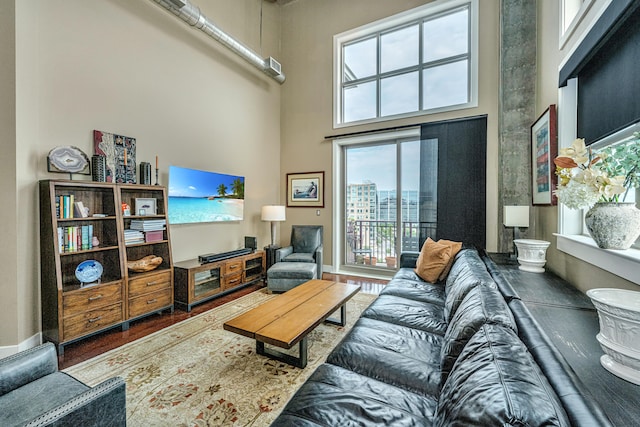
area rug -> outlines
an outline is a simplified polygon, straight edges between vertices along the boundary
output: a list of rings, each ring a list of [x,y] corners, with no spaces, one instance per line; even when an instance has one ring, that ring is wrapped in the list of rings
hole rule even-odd
[[[127,426],[268,426],[275,419],[291,396],[346,334],[362,312],[374,299],[375,295],[358,293],[347,304],[347,325],[343,327],[321,323],[308,337],[308,366],[301,369],[256,354],[254,340],[223,330],[223,322],[274,297],[262,289],[69,368],[64,371],[91,386],[111,377],[120,376],[126,380]],[[298,345],[290,350],[295,355]]]

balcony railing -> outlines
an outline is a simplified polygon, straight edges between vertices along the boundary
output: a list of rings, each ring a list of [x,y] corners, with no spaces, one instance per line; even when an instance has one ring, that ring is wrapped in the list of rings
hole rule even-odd
[[[348,221],[347,228],[347,264],[360,264],[396,268],[398,244],[398,231],[395,221],[361,220]],[[420,241],[430,237],[435,240],[436,230],[436,222],[402,222],[399,229],[401,238],[399,251],[420,251]]]

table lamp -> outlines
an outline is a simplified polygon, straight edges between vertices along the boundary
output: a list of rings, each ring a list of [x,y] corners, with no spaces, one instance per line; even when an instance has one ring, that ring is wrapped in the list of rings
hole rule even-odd
[[[273,205],[267,205],[262,207],[261,212],[261,217],[262,221],[271,221],[271,246],[275,245],[276,231],[276,222],[281,221],[285,221],[286,218],[285,213],[285,206]]]
[[[529,227],[529,206],[504,206],[503,215],[503,223],[505,227],[513,227],[513,240],[520,239],[520,227]],[[516,259],[516,247],[514,243],[514,248],[510,258]]]

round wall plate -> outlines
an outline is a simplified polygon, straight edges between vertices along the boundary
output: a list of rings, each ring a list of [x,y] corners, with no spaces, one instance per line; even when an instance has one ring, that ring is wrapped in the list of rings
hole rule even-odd
[[[101,276],[103,272],[103,267],[98,261],[94,260],[85,260],[79,264],[76,268],[75,273],[76,277],[80,282],[84,284],[94,282],[98,280]]]

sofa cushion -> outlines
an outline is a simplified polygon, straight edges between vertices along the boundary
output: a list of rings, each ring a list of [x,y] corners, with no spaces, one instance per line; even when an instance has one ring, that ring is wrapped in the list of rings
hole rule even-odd
[[[371,318],[428,332],[444,335],[447,325],[444,319],[443,308],[440,304],[418,301],[392,295],[379,295],[362,314],[361,317]]]
[[[463,249],[458,254],[445,283],[445,294],[446,294],[444,315],[448,323],[452,317],[469,290],[480,284],[491,284],[495,287],[495,283],[475,249]]]
[[[348,333],[344,341],[355,342],[394,352],[399,356],[411,358],[419,362],[424,362],[431,365],[440,363],[440,350],[443,338],[439,335],[403,326],[366,318],[361,318]],[[374,352],[372,356],[377,357]]]
[[[394,277],[381,291],[379,295],[393,295],[414,300],[433,303],[443,306],[445,298],[445,288],[440,284],[431,284],[419,278],[413,269],[403,268]]]
[[[432,361],[427,361],[401,354],[393,350],[382,349],[370,344],[360,343],[355,340],[345,339],[327,356],[327,363],[333,364],[374,379],[424,396],[437,396],[440,389],[440,363],[437,355],[430,351],[428,355]]]
[[[324,364],[319,366],[288,403],[272,426],[294,425],[299,426],[334,426],[361,425],[365,419],[368,425],[416,426],[432,424],[436,406],[435,399],[419,395],[330,364]]]
[[[30,382],[0,397],[0,406],[2,410],[2,425],[21,425],[48,412],[90,389],[90,387],[62,372],[56,372]]]
[[[557,396],[523,344],[512,330],[496,324],[484,324],[471,339],[460,355],[442,388],[434,426],[462,425],[467,426],[570,426],[570,424]]]
[[[431,238],[427,238],[422,247],[417,261],[415,270],[418,276],[427,282],[434,283],[438,281],[438,279],[446,267],[451,257],[451,253],[452,249],[450,245],[433,241]]]
[[[512,330],[517,333],[517,328],[512,313],[500,292],[490,285],[479,285],[470,290],[463,300],[448,326],[443,341],[441,349],[442,360],[441,365],[443,383],[447,378],[455,362],[467,343],[483,325],[489,323],[501,325]]]

